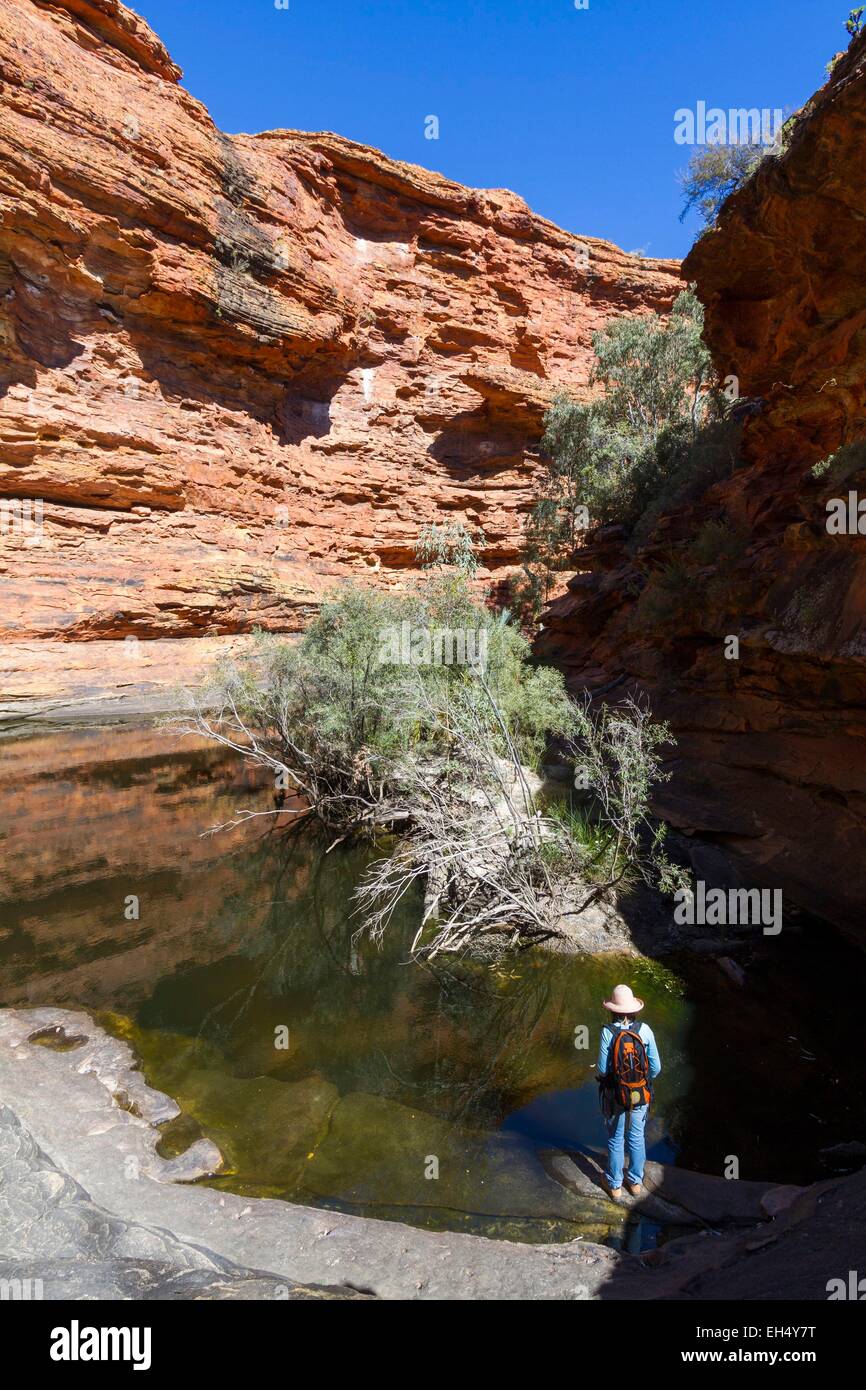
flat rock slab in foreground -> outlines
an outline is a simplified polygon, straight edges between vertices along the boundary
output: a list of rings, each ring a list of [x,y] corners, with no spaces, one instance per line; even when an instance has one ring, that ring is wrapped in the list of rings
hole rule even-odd
[[[303,1287],[287,1279],[244,1268],[162,1230],[114,1216],[92,1203],[84,1189],[45,1154],[9,1107],[0,1107],[0,1230],[6,1258],[0,1258],[0,1279],[14,1287],[18,1282],[31,1298],[87,1300],[274,1299],[365,1298],[350,1288]]]

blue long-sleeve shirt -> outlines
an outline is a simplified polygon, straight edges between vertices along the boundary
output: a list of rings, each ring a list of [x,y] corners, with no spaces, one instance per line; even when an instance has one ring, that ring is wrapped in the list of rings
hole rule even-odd
[[[651,1080],[658,1076],[661,1070],[660,1057],[654,1035],[648,1024],[643,1022],[629,1026],[639,1034],[646,1050]],[[600,1078],[607,1073],[610,1048],[615,1031],[620,1031],[625,1025],[617,1019],[611,1024],[606,1024],[602,1027],[597,1067],[597,1073]]]

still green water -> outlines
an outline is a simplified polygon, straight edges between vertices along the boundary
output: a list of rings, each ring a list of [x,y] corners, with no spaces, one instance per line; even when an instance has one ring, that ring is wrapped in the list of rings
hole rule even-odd
[[[828,1075],[803,1097],[768,1098],[766,1082],[784,1052],[814,1078],[835,1043],[802,1003],[839,960],[804,936],[753,964],[747,988],[732,985],[713,962],[570,957],[532,950],[495,967],[449,963],[430,969],[406,961],[421,905],[410,901],[383,950],[357,939],[350,897],[370,851],[340,847],[329,852],[315,832],[275,835],[268,820],[204,839],[201,832],[266,796],[237,762],[218,750],[176,746],[162,734],[119,726],[113,729],[57,731],[0,745],[2,933],[0,939],[2,1003],[85,1007],[134,1046],[149,1082],[178,1100],[182,1113],[162,1134],[161,1151],[175,1154],[203,1133],[217,1143],[226,1161],[216,1186],[447,1228],[529,1240],[601,1239],[636,1246],[656,1239],[655,1227],[631,1224],[608,1202],[571,1195],[547,1176],[538,1155],[548,1148],[598,1149],[602,1142],[593,1072],[605,997],[615,982],[627,981],[644,1000],[664,1061],[647,1135],[650,1156],[722,1173],[727,1154],[740,1155],[743,1176],[796,1180],[819,1175],[819,1145],[855,1136],[863,1101]],[[779,981],[788,989],[791,1016],[779,1020]]]
[[[113,1019],[110,1025],[132,1041],[152,1082],[179,1100],[185,1116],[166,1136],[165,1153],[202,1131],[218,1143],[230,1170],[218,1184],[243,1192],[369,1211],[422,1223],[542,1239],[575,1237],[575,1225],[605,1239],[622,1225],[607,1203],[582,1201],[549,1180],[537,1159],[538,1148],[600,1142],[592,1061],[598,1040],[599,1003],[613,976],[629,978],[648,1001],[670,1072],[665,1104],[653,1118],[651,1136],[658,1155],[673,1156],[665,1135],[667,1111],[687,1084],[688,1072],[677,1042],[689,1009],[676,995],[674,976],[633,965],[569,960],[535,952],[499,968],[446,965],[432,970],[407,963],[406,951],[417,926],[419,904],[410,904],[384,950],[357,941],[348,904],[367,855],[356,850],[323,854],[323,843],[305,834],[287,846],[256,849],[247,871],[275,891],[246,950],[159,980],[129,1022]],[[580,1026],[587,1027],[589,1046],[575,1047]],[[248,899],[239,893],[234,910],[244,913]]]

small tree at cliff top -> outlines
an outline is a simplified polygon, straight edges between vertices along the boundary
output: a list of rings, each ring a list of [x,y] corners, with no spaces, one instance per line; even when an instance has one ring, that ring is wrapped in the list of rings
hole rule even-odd
[[[755,143],[739,143],[727,144],[717,143],[698,148],[693,153],[686,169],[678,176],[683,192],[684,204],[678,220],[682,221],[694,209],[699,213],[706,227],[714,224],[722,206],[729,196],[739,188],[774,147]]]
[[[667,321],[654,314],[619,319],[594,335],[595,364],[590,384],[604,389],[604,394],[589,402],[578,402],[564,395],[557,398],[546,417],[542,451],[545,465],[525,530],[524,575],[517,592],[518,603],[537,612],[549,594],[556,572],[573,568],[578,535],[588,520],[633,525],[655,496],[665,476],[665,461],[673,453],[660,445],[675,436],[693,440],[704,421],[718,410],[718,394],[712,390],[711,357],[702,340],[703,308],[691,286],[679,294]]]

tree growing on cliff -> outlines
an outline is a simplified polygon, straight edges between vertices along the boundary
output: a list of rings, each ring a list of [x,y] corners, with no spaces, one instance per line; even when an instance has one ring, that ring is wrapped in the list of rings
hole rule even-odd
[[[484,537],[474,537],[462,522],[451,522],[441,525],[434,522],[423,527],[416,548],[416,557],[421,568],[428,572],[445,569],[451,569],[462,575],[474,578],[478,567],[478,551],[484,549]]]
[[[678,175],[685,200],[678,220],[683,221],[692,210],[696,210],[702,218],[705,227],[714,225],[724,201],[744,183],[773,148],[763,143],[708,144],[694,151],[685,170]]]
[[[590,383],[604,392],[586,403],[561,395],[547,413],[542,448],[544,466],[524,534],[524,575],[516,598],[537,611],[549,595],[556,573],[573,568],[579,533],[589,523],[618,522],[632,527],[656,497],[674,467],[681,467],[682,446],[691,447],[703,426],[721,413],[720,395],[714,387],[711,357],[702,339],[703,309],[692,286],[679,294],[667,321],[654,314],[619,319],[594,335],[595,362]]]

